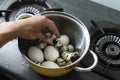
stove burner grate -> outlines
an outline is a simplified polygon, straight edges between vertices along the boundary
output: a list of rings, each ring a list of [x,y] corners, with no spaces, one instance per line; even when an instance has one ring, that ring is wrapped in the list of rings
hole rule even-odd
[[[93,50],[98,55],[99,61],[103,64],[107,66],[109,65],[110,68],[115,69],[117,68],[117,70],[120,66],[120,36],[118,34],[109,32],[110,33],[107,33],[103,35],[97,35],[96,39],[94,36],[95,41],[94,39],[93,42],[90,44],[94,44],[96,46],[92,46]]]
[[[33,7],[25,7],[21,9],[20,9],[17,14],[17,16],[18,16],[23,13],[29,13],[34,15],[39,13],[41,12],[37,9]]]
[[[44,11],[45,9],[45,8],[36,4],[32,5],[28,4],[30,5],[27,5],[21,6],[13,11],[9,16],[8,20],[11,21],[15,21],[18,16],[22,14],[27,13],[34,15],[38,14],[39,13]]]

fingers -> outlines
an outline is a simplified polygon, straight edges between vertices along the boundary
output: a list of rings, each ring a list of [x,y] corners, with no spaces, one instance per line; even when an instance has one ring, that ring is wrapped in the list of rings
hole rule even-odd
[[[36,34],[36,38],[41,40],[45,40],[44,41],[51,44],[51,39],[43,33],[40,32]]]
[[[50,40],[49,38],[43,31],[47,26],[47,30],[48,28],[51,34],[52,33],[56,35],[56,37],[60,37],[60,34],[54,22],[49,19],[45,16],[40,14],[37,15],[33,17],[29,18],[29,24],[28,25],[32,27],[34,26],[34,28],[29,29],[32,30],[34,33],[37,39],[40,39],[45,41],[46,42],[50,43],[51,42],[51,38]],[[31,23],[30,24],[30,22],[31,22]],[[35,26],[36,26],[36,27],[35,28]]]
[[[54,22],[46,17],[46,16],[39,14],[40,18],[40,19],[43,23],[44,24],[43,27],[47,27],[50,31],[56,35],[56,37],[60,37],[60,34]]]
[[[60,34],[54,22],[48,19],[47,18],[48,24],[47,22],[49,30],[53,33],[58,37],[60,37]]]

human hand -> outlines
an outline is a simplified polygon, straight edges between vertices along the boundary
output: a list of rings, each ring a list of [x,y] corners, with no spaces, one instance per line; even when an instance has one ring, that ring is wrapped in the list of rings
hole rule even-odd
[[[1,47],[6,43],[16,37],[18,37],[26,39],[37,39],[44,40],[46,42],[51,43],[51,39],[44,33],[42,31],[47,28],[50,32],[51,33],[55,34],[57,36],[55,37],[60,37],[59,31],[58,30],[56,26],[53,21],[52,21],[44,16],[43,16],[39,14],[37,15],[36,15],[32,17],[20,20],[7,22],[4,22],[0,24],[0,47]]]
[[[16,26],[17,24],[19,26],[19,30],[17,34],[18,37],[26,39],[38,39],[43,40],[49,43],[50,43],[50,40],[48,36],[44,33],[42,31],[47,28],[50,32],[51,33],[55,34],[57,37],[60,37],[60,34],[54,22],[49,19],[46,17],[42,15],[38,14],[32,17],[20,20],[14,22]]]

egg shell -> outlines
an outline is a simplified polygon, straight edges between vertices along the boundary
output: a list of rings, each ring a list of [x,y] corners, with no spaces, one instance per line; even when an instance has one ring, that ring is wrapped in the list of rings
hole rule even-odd
[[[40,42],[38,46],[38,48],[43,49],[47,46],[47,43],[45,42]]]
[[[62,44],[66,46],[68,45],[70,40],[68,36],[66,35],[61,35],[61,37],[56,39],[58,40],[56,41],[61,41]]]
[[[68,51],[73,52],[74,50],[74,46],[72,45],[68,45]]]
[[[45,67],[46,68],[59,68],[59,66],[54,62],[50,61],[46,61],[41,64],[41,65]]]
[[[56,39],[56,35],[54,34],[51,36],[52,40]]]
[[[55,45],[56,48],[59,49],[64,45],[59,41],[57,41],[57,43]]]
[[[66,46],[62,46],[61,49],[62,53],[63,52],[68,50],[68,47]]]
[[[49,61],[54,61],[59,57],[59,53],[57,49],[56,48],[52,46],[49,46],[45,48],[44,53],[45,59]]]
[[[64,52],[61,54],[64,60],[65,59],[67,61],[71,60],[71,58],[72,56],[70,52],[65,52],[67,51]]]
[[[70,55],[72,55],[71,60],[72,61],[74,62],[75,61],[80,58],[80,56],[78,52],[74,52]]]
[[[33,46],[29,48],[28,51],[28,56],[32,61],[37,62],[43,62],[44,60],[44,56],[42,51],[38,48],[34,46]]]
[[[65,59],[62,58],[58,58],[56,61],[56,63],[60,66],[65,66],[66,64],[66,63]]]

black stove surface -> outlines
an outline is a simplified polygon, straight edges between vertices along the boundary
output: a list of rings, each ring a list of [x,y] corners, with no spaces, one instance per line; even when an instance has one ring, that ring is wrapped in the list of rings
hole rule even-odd
[[[118,69],[111,69],[110,70],[109,65],[105,65],[103,64],[99,61],[98,65],[97,66],[94,70],[87,73],[82,73],[75,71],[73,71],[63,76],[54,78],[46,77],[39,74],[32,70],[29,66],[25,61],[22,56],[19,50],[17,45],[18,43],[17,39],[15,39],[9,42],[0,49],[0,69],[1,73],[5,75],[11,79],[12,80],[76,80],[74,79],[81,80],[119,80],[120,78],[119,73],[120,75],[120,70]],[[58,10],[62,7],[65,10],[63,11],[73,15],[80,19],[86,26],[91,36],[92,37],[96,31],[95,25],[91,23],[91,20],[93,20],[97,25],[98,26],[104,30],[105,29],[111,28],[112,30],[117,29],[119,32],[120,28],[120,12],[106,7],[90,1],[86,0],[75,0],[77,1],[71,0],[41,0],[39,1],[43,1],[47,4],[36,4],[40,6],[43,5],[44,5],[46,9],[51,8]],[[13,20],[5,17],[8,16],[13,13],[14,13],[15,9],[14,11],[11,7],[10,9],[9,6],[19,0],[0,0],[0,10],[3,10],[12,9],[13,11],[7,11],[7,13],[3,11],[1,16],[0,18],[0,22],[2,22],[11,20]],[[79,66],[87,67],[88,66],[92,64],[92,60],[90,56],[88,54],[82,61],[80,65]],[[23,5],[27,2],[23,2],[23,4],[21,5]],[[25,0],[22,0],[19,1],[24,1]],[[33,1],[35,0],[31,0],[29,1]],[[91,49],[95,50],[92,48],[91,48]],[[120,66],[118,66],[119,67],[120,69]]]

